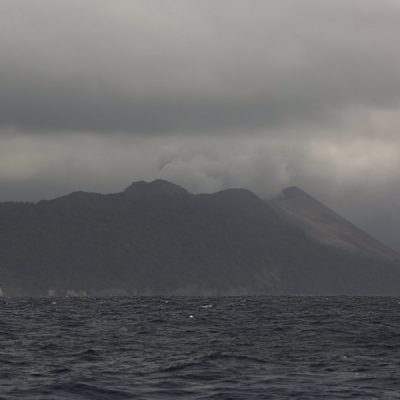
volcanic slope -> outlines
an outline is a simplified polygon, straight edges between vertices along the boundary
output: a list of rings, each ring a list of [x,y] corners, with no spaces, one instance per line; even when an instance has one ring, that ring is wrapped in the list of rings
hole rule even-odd
[[[374,238],[320,202],[304,191],[296,187],[290,187],[282,191],[280,195],[268,202],[279,214],[284,219],[291,225],[300,229],[305,232],[308,236],[314,240],[322,243],[368,256],[395,260],[400,259],[400,255],[392,249]]]
[[[31,295],[76,293],[101,294],[167,295],[306,294],[400,294],[400,266],[384,255],[350,251],[344,246],[338,246],[328,241],[322,243],[284,216],[277,206],[264,201],[248,190],[231,189],[211,194],[192,194],[172,183],[161,180],[150,182],[135,182],[121,193],[105,194],[77,192],[52,200],[41,201],[37,203],[0,202],[0,286],[6,295]]]

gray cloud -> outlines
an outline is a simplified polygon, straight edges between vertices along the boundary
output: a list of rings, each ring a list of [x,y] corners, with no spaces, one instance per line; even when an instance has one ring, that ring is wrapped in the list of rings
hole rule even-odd
[[[103,0],[69,1],[39,0],[34,3],[26,0],[3,0],[0,5],[0,47],[2,56],[0,63],[0,123],[4,126],[14,126],[26,131],[63,130],[109,132],[121,131],[139,134],[182,133],[223,131],[230,132],[239,129],[268,129],[295,125],[306,126],[322,125],[339,121],[348,108],[357,106],[377,108],[397,107],[400,97],[400,55],[396,46],[400,31],[400,5],[394,1],[343,1],[328,3],[315,0],[292,1],[230,0],[196,2],[187,0],[131,1],[110,2]]]

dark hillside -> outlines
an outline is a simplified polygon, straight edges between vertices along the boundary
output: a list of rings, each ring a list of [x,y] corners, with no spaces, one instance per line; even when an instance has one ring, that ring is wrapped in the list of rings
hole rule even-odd
[[[383,258],[375,259],[316,242],[301,230],[291,225],[272,207],[247,190],[233,189],[211,194],[194,195],[169,182],[159,180],[149,183],[141,182],[133,184],[123,192],[106,195],[78,192],[53,200],[34,203],[0,203],[0,285],[6,294],[47,294],[50,290],[62,295],[68,290],[90,294],[115,293],[138,294],[233,294],[248,293],[281,294],[285,293],[308,294],[400,294],[400,269],[395,263]]]

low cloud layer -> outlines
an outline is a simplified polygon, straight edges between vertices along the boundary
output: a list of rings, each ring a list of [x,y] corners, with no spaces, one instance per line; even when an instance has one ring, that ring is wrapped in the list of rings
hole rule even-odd
[[[400,248],[400,222],[395,219],[400,207],[399,179],[400,149],[398,130],[400,123],[400,53],[397,48],[400,37],[400,3],[394,0],[340,0],[333,2],[314,0],[203,0],[143,0],[110,2],[103,0],[1,0],[0,5],[0,200],[32,200],[59,195],[74,190],[119,191],[133,180],[163,178],[172,180],[195,192],[212,191],[234,186],[246,187],[267,198],[289,184],[301,186],[372,232]]]
[[[0,123],[30,132],[67,130],[112,133],[118,131],[138,135],[156,135],[165,133],[232,132],[285,127],[323,126],[340,123],[350,108],[397,108],[400,100],[400,56],[397,39],[400,33],[400,4],[395,1],[337,1],[329,3],[313,0],[279,0],[267,2],[260,0],[206,0],[201,2],[189,0],[143,0],[112,2],[101,0],[40,0],[33,2],[26,0],[3,0],[0,5],[0,38],[1,60]]]

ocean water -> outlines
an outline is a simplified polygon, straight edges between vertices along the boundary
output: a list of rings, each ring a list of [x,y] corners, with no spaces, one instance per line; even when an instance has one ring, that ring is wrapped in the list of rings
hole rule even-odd
[[[400,399],[400,298],[336,297],[302,297],[136,298],[84,298],[0,299],[0,399],[207,399]]]

